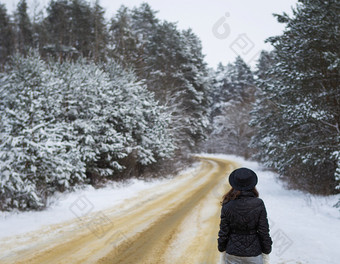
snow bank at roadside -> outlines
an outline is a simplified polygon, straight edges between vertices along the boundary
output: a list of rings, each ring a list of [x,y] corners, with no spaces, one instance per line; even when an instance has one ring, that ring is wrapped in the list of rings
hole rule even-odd
[[[58,223],[76,218],[78,212],[91,213],[109,208],[127,199],[137,196],[140,191],[162,184],[173,178],[169,176],[161,179],[152,179],[148,181],[132,178],[123,182],[113,182],[109,184],[104,188],[96,189],[90,185],[85,186],[73,192],[57,193],[50,198],[48,202],[48,208],[42,211],[14,212],[0,212],[0,239],[36,230],[44,226]],[[180,172],[180,174],[195,172],[194,171],[199,167],[200,163],[196,162],[191,167]],[[78,208],[82,206],[84,208]]]
[[[268,171],[258,163],[246,161],[242,158],[233,155],[213,154],[205,154],[199,153],[200,156],[214,157],[238,162],[241,166],[250,168],[256,172],[259,179],[257,187],[261,197],[264,201],[266,206],[270,225],[270,233],[274,242],[273,246],[273,250],[270,256],[270,264],[278,264],[282,263],[289,264],[297,263],[310,264],[335,264],[339,263],[340,257],[340,210],[332,206],[338,201],[340,195],[335,195],[327,197],[306,194],[300,191],[291,190],[287,190],[282,187],[282,182],[278,181],[275,173]]]

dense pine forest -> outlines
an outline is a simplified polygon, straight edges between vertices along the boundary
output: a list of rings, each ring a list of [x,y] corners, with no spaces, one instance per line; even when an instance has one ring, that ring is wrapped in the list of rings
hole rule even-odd
[[[332,194],[340,191],[340,1],[299,0],[291,17],[284,13],[275,15],[279,23],[286,24],[283,34],[266,39],[274,49],[262,52],[254,70],[239,56],[231,63],[220,63],[216,69],[209,68],[205,61],[200,40],[191,29],[181,30],[175,23],[158,19],[156,12],[146,2],[135,8],[122,7],[108,20],[104,18],[105,11],[98,0],[93,4],[83,0],[52,0],[45,9],[27,6],[26,0],[21,0],[13,14],[7,12],[5,5],[0,4],[0,210],[11,210],[15,208],[22,210],[44,208],[48,197],[57,191],[66,191],[85,183],[100,186],[111,180],[120,180],[135,176],[147,177],[174,173],[179,169],[191,162],[190,154],[196,152],[229,153],[260,161],[267,167],[276,171],[289,187],[317,194]],[[28,8],[34,11],[32,16],[28,16]]]

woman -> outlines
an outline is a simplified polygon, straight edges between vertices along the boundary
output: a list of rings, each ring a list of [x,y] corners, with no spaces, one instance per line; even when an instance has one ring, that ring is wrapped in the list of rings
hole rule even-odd
[[[259,195],[255,187],[258,181],[257,175],[252,170],[245,168],[240,168],[233,171],[229,177],[229,182],[232,187],[230,191],[223,196],[221,214],[220,229],[218,235],[218,250],[222,252],[226,251],[226,264],[234,264],[238,263],[247,264],[263,264],[263,260],[262,254],[269,254],[271,251],[272,241],[269,232],[269,228],[266,209],[262,200],[258,197]]]

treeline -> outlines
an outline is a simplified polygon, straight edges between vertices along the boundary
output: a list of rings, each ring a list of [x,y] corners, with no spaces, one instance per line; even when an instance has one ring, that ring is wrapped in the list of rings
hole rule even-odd
[[[291,18],[286,14],[276,15],[278,22],[287,25],[282,35],[269,38],[268,42],[275,48],[272,53],[262,57],[260,64],[261,73],[258,79],[258,95],[252,114],[251,124],[256,128],[256,133],[252,140],[252,146],[260,150],[255,156],[269,166],[278,170],[283,179],[287,179],[290,185],[315,193],[328,194],[340,191],[340,44],[340,36],[339,32],[340,20],[340,2],[336,0],[323,1],[313,0],[300,0]]]
[[[238,56],[235,61],[226,65],[219,64],[216,71],[213,72],[211,77],[213,86],[211,94],[211,111],[210,120],[212,128],[208,140],[203,143],[203,147],[206,151],[214,153],[230,153],[250,158],[254,154],[254,150],[249,146],[251,137],[254,135],[254,129],[249,126],[250,117],[249,113],[255,100],[255,94],[256,88],[255,81],[256,75],[244,61]]]
[[[324,194],[336,192],[340,182],[339,145],[339,74],[340,64],[338,27],[339,23],[339,2],[334,0],[325,3],[318,1],[299,1],[292,17],[277,15],[279,21],[287,24],[283,34],[269,39],[275,49],[271,52],[263,52],[254,71],[238,56],[233,63],[221,64],[214,70],[207,67],[199,38],[190,30],[179,30],[175,23],[159,20],[154,10],[146,3],[132,9],[122,6],[108,22],[104,17],[104,10],[97,1],[93,4],[80,0],[63,0],[51,1],[45,10],[35,9],[33,17],[28,17],[26,0],[21,0],[13,15],[8,15],[5,6],[0,4],[0,63],[1,67],[0,86],[0,210],[38,208],[45,206],[47,197],[57,191],[63,191],[82,183],[98,184],[106,181],[152,172],[170,173],[181,165],[176,161],[186,160],[189,153],[199,151],[231,153],[259,160],[269,167],[278,171],[291,187]]]
[[[11,67],[2,78],[0,92],[1,134],[0,147],[1,183],[0,187],[1,209],[16,208],[38,208],[44,205],[47,197],[57,190],[64,191],[77,184],[86,182],[94,185],[106,178],[117,179],[125,169],[133,169],[137,166],[146,166],[172,156],[175,146],[169,130],[169,116],[155,100],[153,95],[143,83],[139,82],[133,73],[125,71],[117,63],[110,62],[100,66],[82,61],[74,63],[45,63],[36,53],[26,57],[14,57]]]
[[[9,58],[9,56],[16,52],[26,55],[31,47],[37,49],[43,57],[54,57],[60,60],[67,58],[73,58],[81,56],[93,58],[97,61],[104,58],[107,52],[106,47],[108,43],[109,34],[104,17],[104,9],[99,5],[98,0],[92,7],[88,2],[81,0],[64,0],[50,1],[46,10],[40,8],[37,1],[30,9],[34,11],[31,18],[28,14],[28,8],[26,0],[21,0],[12,16],[8,15],[4,5],[0,5],[1,35],[3,36],[1,44],[1,53],[2,63]]]
[[[88,2],[79,0],[69,1],[51,1],[45,12],[37,12],[36,17],[30,18],[27,13],[27,3],[21,0],[13,17],[7,14],[5,7],[1,4],[1,37],[1,61],[3,69],[1,76],[1,140],[0,171],[1,175],[0,196],[2,210],[12,208],[39,208],[45,204],[47,196],[58,190],[62,191],[82,182],[96,184],[108,179],[116,179],[150,173],[174,173],[182,163],[189,158],[187,154],[197,150],[198,143],[206,138],[210,112],[209,91],[211,84],[200,41],[191,30],[179,30],[175,24],[157,19],[156,14],[147,4],[131,9],[122,6],[110,21],[104,20],[104,11],[97,1],[92,7]]]
[[[207,125],[208,107],[208,94],[210,83],[200,41],[191,30],[179,30],[174,22],[160,21],[156,16],[156,12],[146,3],[137,8],[129,9],[123,5],[109,21],[104,20],[104,11],[97,0],[93,6],[83,0],[64,0],[50,1],[46,10],[36,11],[32,19],[28,18],[26,0],[21,0],[18,5],[17,9],[11,20],[3,4],[0,6],[1,24],[1,54],[1,61],[2,65],[16,52],[26,55],[30,48],[36,48],[43,59],[53,58],[61,63],[66,60],[74,60],[81,57],[89,59],[95,62],[104,62],[113,59],[124,67],[133,69],[138,79],[144,80],[149,90],[155,93],[155,98],[162,103],[171,107],[174,126],[179,144],[192,147],[200,140],[204,138],[204,129]]]
[[[326,1],[308,0],[300,0],[290,17],[286,14],[276,15],[278,22],[287,25],[282,35],[269,38],[267,41],[273,45],[273,52],[262,52],[254,72],[238,57],[235,64],[219,65],[213,79],[214,85],[212,112],[212,123],[214,128],[209,141],[205,143],[204,149],[213,152],[229,152],[258,160],[268,167],[277,171],[282,179],[286,180],[289,187],[295,188],[318,194],[330,194],[339,192],[340,188],[340,38],[339,30],[340,22],[340,2],[336,0]]]

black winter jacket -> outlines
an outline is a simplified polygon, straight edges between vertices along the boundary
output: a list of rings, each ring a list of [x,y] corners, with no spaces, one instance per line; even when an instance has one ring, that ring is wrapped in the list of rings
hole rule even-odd
[[[269,234],[269,228],[266,209],[262,200],[256,197],[252,191],[242,191],[239,197],[235,199],[223,204],[221,211],[220,229],[218,235],[218,250],[221,252],[225,251],[229,254],[239,256],[256,256],[262,253],[269,254],[271,251],[272,240]]]

